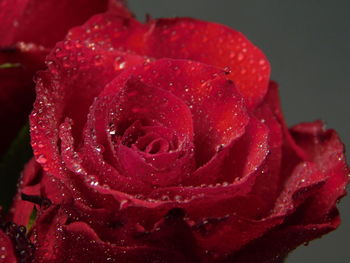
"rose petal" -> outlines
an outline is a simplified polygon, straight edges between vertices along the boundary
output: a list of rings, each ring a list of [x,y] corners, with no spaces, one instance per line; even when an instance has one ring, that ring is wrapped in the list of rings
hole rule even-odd
[[[230,184],[239,179],[248,176],[258,169],[266,157],[269,151],[267,143],[268,135],[268,130],[266,126],[255,119],[251,119],[250,123],[246,127],[245,133],[230,144],[222,149],[207,163],[192,174],[184,184],[185,185],[190,185],[195,186],[203,184],[213,184],[225,182]]]
[[[268,93],[262,103],[255,109],[254,114],[260,121],[262,123],[266,125],[269,131],[268,144],[269,153],[264,162],[259,169],[261,170],[261,176],[258,176],[252,191],[257,200],[257,204],[256,208],[259,208],[261,215],[267,215],[273,207],[275,201],[280,192],[283,173],[281,173],[282,153],[281,148],[283,144],[283,132],[284,124],[280,121],[278,113],[280,111],[277,91],[273,86],[270,86]],[[262,196],[265,198],[258,198]],[[288,159],[286,159],[287,163]]]
[[[91,16],[97,13],[103,12],[107,10],[109,5],[111,10],[117,14],[129,15],[127,10],[123,5],[123,1],[117,1],[101,0],[87,1],[83,0],[69,1],[70,0],[58,1],[50,0],[43,2],[39,0],[6,0],[1,2],[0,7],[0,46],[10,45],[19,41],[32,42],[49,47],[54,45],[58,40],[62,39],[70,28],[86,21]]]
[[[104,161],[101,150],[95,140],[96,136],[85,135],[86,140],[84,146],[80,152],[76,152],[74,145],[74,139],[71,133],[72,127],[72,122],[70,119],[66,119],[66,121],[60,125],[61,152],[62,160],[64,161],[66,166],[71,172],[75,173],[74,178],[78,175],[80,175],[80,180],[84,180],[84,183],[76,182],[80,188],[82,187],[81,191],[86,191],[85,184],[89,185],[99,185],[99,184],[118,189],[128,193],[140,192],[142,188],[145,192],[148,186],[146,185],[135,181],[121,175],[115,168]],[[88,127],[87,131],[91,131]],[[84,198],[88,198],[85,195]]]
[[[240,263],[256,263],[257,261],[263,263],[279,263],[291,251],[300,245],[317,238],[337,228],[340,220],[336,219],[334,221],[328,224],[302,225],[288,226],[288,225],[272,230],[262,238],[254,242],[227,259],[227,261],[223,261],[223,263],[235,262]],[[276,240],[283,240],[283,242],[276,242]]]
[[[311,195],[318,191],[325,181],[325,177],[310,163],[305,166],[301,165],[294,172],[277,202],[276,207],[272,214],[268,217],[257,220],[241,217],[242,211],[238,211],[234,202],[217,202],[211,203],[207,201],[216,201],[212,198],[207,198],[197,197],[195,200],[170,202],[165,201],[152,203],[151,200],[146,201],[138,200],[125,194],[96,186],[92,187],[105,197],[105,204],[109,204],[109,210],[116,206],[110,204],[107,200],[108,195],[112,195],[119,204],[119,210],[118,215],[125,218],[130,218],[134,221],[142,223],[147,221],[149,225],[153,221],[153,225],[157,223],[159,218],[173,208],[182,208],[186,213],[189,220],[194,220],[193,230],[201,251],[208,251],[203,258],[212,259],[221,259],[233,251],[238,250],[243,246],[248,243],[264,234],[265,232],[282,223],[285,218],[293,213],[297,207],[301,204]],[[244,206],[248,207],[256,204],[256,200],[246,197],[243,199],[237,199],[244,202]],[[230,211],[232,214],[220,216],[214,214],[216,209],[226,213]],[[219,240],[232,240],[224,245]],[[221,208],[226,205],[226,210]],[[220,203],[221,207],[217,208]]]
[[[119,246],[112,243],[103,241],[91,227],[86,222],[68,222],[74,220],[72,215],[69,215],[67,210],[55,207],[40,216],[34,229],[35,234],[34,238],[39,246],[36,252],[36,258],[42,258],[47,262],[78,262],[87,261],[105,262],[117,260],[119,262],[145,262],[145,257],[149,263],[161,260],[167,260],[167,262],[191,262],[184,255],[168,248],[162,248],[150,245],[139,245],[135,244],[123,246]],[[114,236],[116,243],[120,242],[118,236]],[[101,223],[110,224],[108,220]],[[79,243],[79,246],[71,245]]]
[[[32,241],[38,249],[35,250],[34,259],[40,259],[44,262],[62,262],[55,252],[57,247],[58,247],[64,242],[62,230],[62,225],[67,221],[67,215],[59,209],[59,206],[52,206],[47,210],[42,212],[37,218],[32,230],[31,239]]]
[[[91,261],[101,262],[114,260],[118,262],[136,262],[134,263],[143,262],[155,262],[159,261],[174,262],[191,262],[179,253],[173,250],[147,246],[127,246],[123,247],[113,246],[112,244],[101,241],[93,230],[86,223],[80,222],[76,222],[64,227],[65,238],[65,242],[63,243],[62,250],[67,252],[62,257],[68,259],[72,262]],[[71,246],[79,240],[79,247],[84,249],[79,249],[78,248]]]
[[[18,262],[12,242],[8,236],[1,230],[0,231],[0,262],[5,263],[16,263]]]
[[[231,81],[226,80],[222,71],[210,66],[196,62],[180,60],[161,59],[144,67],[137,68],[134,72],[142,82],[151,87],[157,87],[169,91],[186,103],[190,109],[193,118],[195,154],[198,167],[210,159],[213,154],[239,136],[244,132],[244,127],[247,125],[249,118],[246,112],[243,100],[236,91]]]
[[[253,107],[259,103],[263,98],[267,90],[270,72],[270,67],[268,62],[263,53],[245,38],[244,35],[234,30],[222,25],[188,18],[183,18],[150,20],[147,24],[143,25],[132,19],[125,19],[118,17],[114,17],[106,14],[92,18],[82,27],[71,32],[70,38],[90,41],[96,43],[100,40],[110,43],[117,49],[125,49],[144,55],[156,58],[161,58],[165,57],[179,59],[188,59],[205,63],[227,69],[230,73],[227,77],[233,80],[249,106]],[[97,23],[100,27],[93,30]]]
[[[40,46],[34,44],[24,43],[20,43],[12,47],[6,48],[0,48],[0,65],[9,64],[10,68],[0,68],[0,122],[5,128],[1,129],[0,152],[0,156],[4,152],[17,134],[19,130],[25,123],[29,114],[35,97],[34,92],[34,87],[33,76],[36,71],[44,68],[44,58],[47,54],[48,50]]]
[[[319,122],[318,122],[300,124],[292,128],[291,131],[293,137],[299,146],[303,148],[307,155],[315,164],[318,168],[328,179],[326,183],[318,194],[310,200],[308,200],[308,204],[305,207],[305,209],[302,222],[317,223],[328,222],[328,217],[330,212],[335,209],[336,202],[346,194],[346,186],[350,180],[349,171],[344,153],[344,147],[337,134],[334,130],[324,130],[324,124]]]
[[[25,166],[22,175],[21,179],[19,182],[18,192],[15,197],[12,204],[10,212],[10,217],[13,222],[17,224],[26,226],[28,224],[30,216],[34,207],[34,204],[27,201],[22,200],[21,196],[22,192],[28,195],[39,196],[40,194],[40,183],[42,175],[42,171],[40,166],[33,157]]]
[[[154,121],[173,130],[176,135],[180,138],[180,141],[192,141],[192,120],[190,112],[186,105],[176,97],[170,93],[164,90],[152,87],[148,87],[140,82],[127,81],[126,88],[121,90],[120,94],[113,104],[117,111],[113,111],[115,121],[111,120],[118,129],[122,129],[137,120],[145,120]],[[121,145],[117,147],[117,155],[119,166],[119,170],[128,176],[136,178],[141,176],[138,180],[146,181],[154,185],[163,185],[174,184],[174,180],[177,182],[181,181],[183,174],[188,174],[191,170],[191,166],[185,163],[185,166],[175,166],[176,170],[169,168],[170,172],[167,171],[163,173],[155,169],[144,161],[140,155],[135,150]],[[191,147],[187,142],[188,146],[182,151],[191,153]],[[187,155],[187,163],[191,164],[191,155]],[[124,131],[117,130],[118,135]],[[170,163],[171,167],[174,166]],[[177,116],[183,116],[180,118]]]
[[[70,117],[74,122],[73,135],[77,144],[79,144],[81,137],[81,130],[85,123],[89,107],[94,97],[98,95],[105,85],[110,81],[121,71],[120,67],[114,68],[115,63],[119,64],[119,60],[122,56],[128,62],[137,64],[144,59],[137,56],[124,54],[120,52],[107,50],[83,46],[85,44],[75,41],[60,42],[48,58],[48,70],[40,73],[37,82],[37,98],[30,119],[34,154],[46,171],[50,171],[53,174],[62,174],[62,170],[59,169],[60,162],[57,146],[58,136],[57,129],[63,118]],[[77,96],[81,99],[76,100]]]
[[[191,112],[186,105],[181,100],[165,89],[161,89],[157,87],[145,84],[139,80],[131,78],[122,88],[115,88],[119,90],[119,94],[116,94],[112,102],[114,106],[108,109],[117,117],[115,117],[109,121],[114,121],[115,126],[118,127],[117,133],[123,134],[123,128],[128,127],[136,120],[144,120],[157,123],[170,129],[180,138],[186,137],[190,140],[192,140],[193,132],[193,128]],[[113,87],[114,83],[113,82],[108,85]]]
[[[237,88],[246,100],[247,105],[254,106],[262,99],[266,92],[270,71],[269,63],[262,52],[246,39],[244,35],[234,30],[222,25],[193,19],[187,18],[177,18],[173,19],[164,19],[154,20],[149,22],[150,33],[148,32],[148,38],[145,44],[145,54],[150,54],[151,57],[169,57],[174,58],[189,59],[224,68],[229,66],[230,70],[229,78],[234,81]]]

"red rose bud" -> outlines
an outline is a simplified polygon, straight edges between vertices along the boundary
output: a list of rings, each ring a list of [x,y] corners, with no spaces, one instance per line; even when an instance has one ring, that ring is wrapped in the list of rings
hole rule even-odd
[[[39,262],[210,262],[263,263],[280,261],[291,250],[336,228],[340,223],[335,203],[345,194],[345,188],[349,180],[343,146],[335,131],[325,129],[321,122],[303,123],[288,130],[281,112],[277,84],[270,81],[270,66],[264,54],[240,33],[223,25],[185,18],[150,20],[143,25],[131,17],[107,13],[95,16],[82,26],[71,29],[65,40],[57,44],[46,59],[48,69],[39,73],[36,82],[37,97],[30,117],[32,145],[37,163],[31,161],[25,169],[20,191],[28,202],[17,197],[12,212],[15,223],[25,224],[29,219],[35,202],[38,213],[28,236],[36,248],[34,257]],[[40,206],[43,197],[52,202],[48,207]]]

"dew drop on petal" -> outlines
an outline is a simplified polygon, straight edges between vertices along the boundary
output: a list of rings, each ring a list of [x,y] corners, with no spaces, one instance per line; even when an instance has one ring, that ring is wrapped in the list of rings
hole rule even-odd
[[[244,57],[245,56],[241,53],[239,53],[237,57],[238,62],[239,61],[243,61]]]
[[[48,161],[47,160],[44,156],[45,155],[41,155],[36,159],[38,163],[43,164],[44,164]]]

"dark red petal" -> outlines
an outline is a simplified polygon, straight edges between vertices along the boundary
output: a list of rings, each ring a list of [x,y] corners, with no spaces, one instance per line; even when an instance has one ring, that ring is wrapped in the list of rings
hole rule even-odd
[[[10,217],[13,222],[17,224],[26,226],[28,224],[30,216],[34,207],[34,204],[30,202],[22,200],[21,196],[22,192],[28,195],[40,196],[40,184],[42,172],[40,166],[33,157],[26,165],[22,173],[22,176],[19,183],[18,192],[15,197],[12,204],[10,211]]]
[[[189,225],[186,221],[186,215],[184,210],[180,208],[173,208],[168,211],[161,220],[154,225],[154,228],[149,231],[143,232],[145,233],[140,232],[138,239],[143,243],[149,244],[150,243],[157,247],[166,249],[170,248],[175,251],[184,255],[192,262],[201,262],[199,259],[199,252],[195,238]]]
[[[243,246],[248,243],[264,234],[268,230],[282,223],[285,217],[294,212],[296,208],[308,197],[320,188],[323,184],[325,180],[322,174],[312,168],[306,169],[303,166],[296,170],[293,177],[286,187],[276,204],[275,208],[270,216],[259,220],[250,220],[246,218],[240,218],[240,211],[235,212],[233,215],[229,215],[221,220],[214,220],[214,222],[207,220],[204,224],[204,231],[199,231],[197,237],[203,248],[211,250],[215,257],[215,252],[220,256],[237,251]],[[252,199],[250,204],[249,195],[241,201],[245,202],[244,206],[252,206],[256,205],[256,200]],[[223,243],[222,240],[229,241]]]
[[[38,262],[62,262],[61,260],[57,260],[56,248],[60,246],[64,242],[62,230],[62,225],[67,221],[67,215],[58,208],[60,207],[55,205],[46,210],[41,212],[36,220],[35,224],[31,232],[30,238],[36,248],[35,252],[34,257]]]
[[[249,242],[259,237],[274,226],[281,223],[284,219],[280,218],[271,218],[261,221],[253,221],[237,216],[229,216],[228,218],[221,220],[215,221],[212,223],[208,220],[195,232],[197,241],[200,247],[205,251],[207,251],[206,257],[212,258],[210,262],[224,258],[231,253],[240,249]]]
[[[258,108],[255,113],[262,121],[274,122],[273,118],[277,120],[281,126],[283,133],[283,149],[284,147],[283,157],[286,161],[282,166],[282,170],[287,170],[294,166],[297,162],[302,161],[306,161],[308,160],[305,153],[303,149],[297,145],[295,141],[292,137],[288,129],[288,127],[283,115],[282,110],[280,103],[280,98],[278,89],[278,85],[275,81],[270,81],[268,91],[262,104]]]
[[[73,214],[69,214],[69,207],[61,208],[55,207],[40,216],[35,225],[32,237],[36,242],[36,258],[40,262],[88,262],[92,261],[97,262],[107,262],[111,261],[122,262],[146,262],[155,262],[167,260],[166,262],[191,262],[180,253],[169,248],[162,248],[145,244],[137,245],[136,243],[122,246],[117,245],[124,242],[119,240],[120,236],[114,236],[115,243],[112,239],[108,242],[103,241],[91,226],[84,222],[73,222],[69,223],[70,220],[74,220]],[[107,220],[100,221],[104,228],[113,227]],[[92,217],[91,224],[96,219],[90,214]]]
[[[222,263],[236,262],[239,263],[278,263],[283,262],[284,257],[291,251],[300,245],[317,238],[337,228],[339,224],[338,218],[329,223],[322,224],[298,225],[292,226],[284,225],[281,227],[273,230],[260,239],[259,239],[246,247]]]
[[[299,205],[311,195],[318,191],[325,181],[324,177],[318,170],[308,166],[301,165],[295,172],[286,186],[284,191],[276,205],[274,212],[268,217],[260,219],[251,219],[240,216],[245,213],[244,209],[253,208],[256,203],[256,199],[249,197],[237,200],[244,203],[241,207],[236,208],[237,203],[227,199],[220,203],[223,199],[215,199],[215,197],[209,198],[205,195],[199,196],[192,200],[186,200],[160,201],[149,199],[143,201],[119,192],[97,186],[91,187],[106,197],[112,194],[116,201],[115,205],[109,205],[110,208],[119,209],[119,215],[130,217],[137,222],[147,222],[153,225],[168,211],[174,208],[183,208],[187,215],[189,222],[192,227],[200,246],[201,251],[208,251],[203,257],[209,259],[221,259],[229,254],[263,235],[265,232],[282,223],[287,216],[292,214]],[[228,213],[223,215],[219,216],[217,211]],[[226,242],[222,245],[222,240],[230,240],[230,242]]]
[[[81,0],[72,1],[68,0],[58,1],[50,0],[43,2],[39,0],[5,0],[0,2],[0,46],[4,46],[11,45],[19,41],[32,42],[49,47],[53,46],[58,41],[63,39],[68,30],[72,27],[81,24],[94,14],[106,11],[109,7],[113,13],[129,16],[128,12],[124,5],[124,1],[96,0],[89,1]]]
[[[60,251],[64,251],[63,258],[72,262],[92,261],[99,262],[103,262],[114,261],[124,263],[133,262],[137,263],[150,262],[167,262],[171,263],[180,262],[186,262],[190,263],[190,261],[176,251],[172,250],[169,248],[161,248],[144,245],[136,246],[117,246],[100,240],[96,233],[86,223],[80,222],[73,223],[64,227],[65,240],[62,247],[60,247]],[[79,246],[72,246],[72,244],[79,244]]]
[[[346,187],[350,180],[349,171],[344,153],[344,147],[337,134],[334,130],[325,130],[323,122],[317,122],[300,124],[292,128],[291,131],[293,137],[297,143],[306,153],[308,158],[315,163],[316,167],[328,178],[326,183],[317,195],[316,195],[306,204],[302,222],[317,223],[327,222],[328,220],[329,213],[333,211],[338,200],[346,194]]]
[[[134,74],[144,83],[149,86],[166,90],[172,93],[186,103],[190,109],[193,117],[195,154],[198,167],[207,161],[218,151],[242,134],[249,120],[245,107],[244,102],[234,87],[231,81],[224,78],[223,71],[208,65],[190,61],[181,60],[161,59],[148,65],[135,69]]]
[[[252,263],[258,260],[265,263],[275,262],[277,263],[286,256],[287,253],[302,243],[307,242],[322,235],[334,229],[339,223],[337,217],[333,218],[331,223],[316,225],[293,225],[289,218],[294,218],[296,209],[302,209],[302,204],[312,196],[317,196],[325,184],[327,178],[317,168],[313,163],[306,162],[298,165],[294,170],[291,176],[285,184],[282,193],[276,201],[275,207],[272,211],[272,218],[280,215],[284,217],[284,224],[273,229],[262,237],[252,242],[244,248],[231,256],[226,262],[236,262]]]
[[[17,259],[13,245],[11,240],[0,228],[0,262],[3,263],[16,263],[18,262]]]
[[[257,199],[257,204],[256,208],[260,210],[260,215],[267,215],[273,207],[275,200],[279,194],[281,189],[282,175],[281,171],[282,153],[281,148],[283,144],[283,124],[281,122],[276,112],[280,110],[278,102],[278,96],[277,89],[275,90],[270,86],[268,93],[262,104],[259,105],[254,112],[254,114],[261,122],[265,124],[269,131],[268,144],[269,153],[264,162],[260,168],[261,172],[261,176],[258,177],[252,191]],[[260,196],[264,196],[264,198],[259,198]]]
[[[320,172],[317,168],[317,166],[310,162],[304,162],[296,166],[287,181],[284,183],[281,194],[279,196],[276,201],[274,209],[272,211],[273,214],[278,214],[285,213],[285,211],[292,210],[295,206],[299,206],[308,197],[312,194],[318,195],[318,192],[325,183],[327,179],[327,175]]]
[[[163,211],[175,206],[184,208],[191,217],[200,219],[201,217],[212,216],[216,217],[224,215],[233,211],[239,215],[247,215],[252,216],[260,211],[255,211],[257,199],[254,196],[254,192],[247,192],[244,185],[249,183],[248,179],[254,176],[250,176],[245,180],[238,181],[235,186],[225,185],[185,188],[187,187],[175,189],[172,193],[172,188],[165,188],[163,193],[161,189],[155,190],[153,194],[149,196],[152,199],[140,200],[120,192],[106,189],[99,186],[93,187],[103,195],[113,195],[117,202],[128,204],[124,207],[142,206],[151,209],[156,216],[156,211]],[[296,206],[300,205],[304,200],[320,188],[324,183],[326,179],[324,175],[318,171],[312,163],[305,163],[298,166],[284,186],[283,190],[275,206],[272,216],[278,216],[293,212]],[[169,194],[168,198],[158,200],[162,193],[164,195]],[[234,202],[235,198],[240,202]]]
[[[0,155],[5,151],[20,129],[25,123],[29,114],[35,97],[34,92],[34,86],[33,75],[38,70],[44,68],[44,58],[49,50],[33,44],[21,43],[10,48],[0,48],[0,65],[4,65],[9,64],[9,68],[0,68],[0,122],[2,126],[7,128],[1,129],[0,151]]]

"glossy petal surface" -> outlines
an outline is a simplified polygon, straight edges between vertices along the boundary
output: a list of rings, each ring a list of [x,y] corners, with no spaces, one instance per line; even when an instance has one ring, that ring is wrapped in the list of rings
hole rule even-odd
[[[47,59],[48,69],[39,74],[37,80],[37,98],[31,118],[32,144],[36,160],[42,168],[36,170],[24,181],[23,190],[37,192],[40,184],[40,197],[50,199],[50,207],[41,207],[30,236],[37,248],[36,255],[40,262],[90,261],[148,262],[272,262],[283,257],[301,243],[309,241],[337,227],[339,219],[335,204],[344,194],[344,188],[349,180],[342,144],[334,131],[324,130],[318,122],[298,125],[289,130],[286,126],[279,101],[277,84],[269,81],[270,69],[265,56],[240,33],[221,25],[187,18],[149,20],[143,25],[126,14],[108,12],[91,18],[87,23],[71,30],[64,41],[58,43]],[[27,217],[14,213],[15,219],[24,223]],[[21,200],[18,207],[27,207]],[[259,247],[271,249],[262,252]]]

